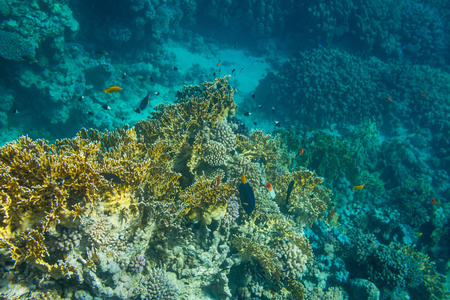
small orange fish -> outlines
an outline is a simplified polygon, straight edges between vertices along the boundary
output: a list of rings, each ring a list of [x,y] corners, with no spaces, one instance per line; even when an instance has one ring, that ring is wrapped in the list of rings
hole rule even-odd
[[[351,189],[355,190],[359,190],[363,189],[366,183],[362,184],[364,185],[355,186]]]
[[[220,181],[221,177],[219,174],[216,181],[217,182],[214,188],[217,189],[220,184]]]
[[[437,206],[438,204],[436,198],[432,198],[431,201],[433,205]]]
[[[390,97],[386,97],[386,100],[390,101],[391,103],[392,101],[392,99]]]
[[[216,65],[217,67],[220,66],[221,62],[220,58],[219,61]]]
[[[118,86],[109,86],[111,87],[106,87],[108,88],[104,89],[105,94],[108,93],[113,93],[113,92],[117,93],[122,90],[122,88]]]
[[[423,93],[424,94],[420,94],[420,97],[426,98],[427,95]]]
[[[335,213],[335,209],[333,209],[330,214],[329,220],[330,219],[331,220]]]
[[[269,191],[269,194],[273,200],[276,196],[275,192],[271,183],[267,183],[265,186],[265,189],[266,187]]]
[[[273,187],[271,183],[267,183],[265,186],[265,188],[269,189],[269,191],[273,190]]]
[[[304,149],[302,148],[299,152],[300,157],[304,152]]]

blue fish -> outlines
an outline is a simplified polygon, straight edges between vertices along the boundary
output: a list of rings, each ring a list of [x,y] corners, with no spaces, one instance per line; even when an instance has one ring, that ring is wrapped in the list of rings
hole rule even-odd
[[[150,95],[152,94],[148,93],[147,96],[144,97],[141,102],[139,106],[139,110],[141,111],[145,109],[149,103],[150,99]]]
[[[292,191],[294,187],[295,182],[296,181],[292,180],[289,185],[287,191],[287,192],[286,198],[285,205],[288,205],[288,202]]]
[[[255,198],[253,190],[251,186],[247,183],[246,178],[244,173],[241,177],[242,182],[239,186],[239,195],[243,208],[248,215],[250,216],[255,208]]]

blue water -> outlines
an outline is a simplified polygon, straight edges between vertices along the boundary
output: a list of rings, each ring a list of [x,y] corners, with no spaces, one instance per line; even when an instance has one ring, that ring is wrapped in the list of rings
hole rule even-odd
[[[299,294],[288,281],[268,278],[261,260],[238,255],[239,248],[231,244],[231,237],[249,226],[242,216],[230,222],[242,229],[227,229],[228,236],[220,241],[228,251],[228,261],[210,259],[229,265],[204,278],[199,288],[193,274],[174,267],[176,259],[164,256],[164,250],[146,250],[147,268],[159,267],[143,273],[145,278],[158,277],[169,291],[165,298],[146,295],[152,299],[317,299],[426,299],[449,299],[450,245],[449,231],[450,205],[450,102],[450,5],[445,1],[423,0],[332,1],[246,1],[158,0],[14,1],[0,0],[0,144],[4,145],[24,135],[53,142],[75,136],[82,128],[112,131],[127,124],[131,127],[150,116],[156,106],[174,104],[183,85],[196,85],[229,75],[229,85],[236,89],[234,99],[237,105],[234,132],[248,136],[248,130],[261,129],[284,141],[283,158],[277,162],[279,176],[305,167],[324,179],[323,185],[333,192],[330,203],[313,224],[302,224],[289,207],[279,204],[279,215],[291,219],[310,242],[315,257],[295,280],[305,289]],[[57,288],[22,278],[12,280],[0,290],[5,297],[13,297],[15,280],[28,290],[17,294],[24,299],[46,291],[73,299],[145,297],[136,289],[126,295],[104,292],[86,272],[83,280],[58,279]],[[185,219],[181,226],[192,231],[194,250],[173,244],[170,254],[185,257],[182,266],[192,257],[212,254],[199,241],[210,235],[223,235],[214,225],[203,226]],[[116,273],[138,286],[139,279],[129,268],[117,265]],[[224,173],[231,172],[240,148],[233,144]],[[4,277],[11,273],[11,259],[6,253],[0,267]],[[263,184],[269,161],[257,161]],[[16,272],[28,277],[33,267],[23,263]],[[173,296],[170,284],[185,286],[178,296]],[[151,96],[146,108],[136,110],[149,92]],[[206,176],[216,177],[217,168],[205,168]],[[122,89],[116,93],[104,93],[112,85]],[[117,287],[120,279],[104,276]],[[241,264],[231,262],[236,256],[243,260]],[[4,183],[1,191],[10,192]],[[172,272],[166,279],[163,271]],[[287,254],[279,253],[289,261]]]

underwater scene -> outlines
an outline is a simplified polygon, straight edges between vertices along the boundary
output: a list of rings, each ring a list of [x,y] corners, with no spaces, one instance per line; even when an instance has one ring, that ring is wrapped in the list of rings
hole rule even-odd
[[[72,299],[79,300],[162,299],[367,300],[450,299],[450,0],[65,0],[0,0],[0,299]]]

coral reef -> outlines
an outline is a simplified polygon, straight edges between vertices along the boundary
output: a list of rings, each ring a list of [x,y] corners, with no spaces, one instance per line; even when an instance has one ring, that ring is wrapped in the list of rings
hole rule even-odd
[[[261,97],[261,102],[266,105],[277,105],[279,114],[286,117],[288,125],[300,126],[299,119],[306,128],[334,128],[346,131],[350,125],[358,125],[369,120],[376,122],[381,129],[388,133],[401,125],[416,129],[426,126],[435,127],[445,126],[446,122],[443,118],[448,112],[448,108],[445,104],[444,98],[449,88],[447,78],[448,74],[440,70],[422,65],[407,65],[400,63],[387,63],[373,57],[365,59],[360,58],[339,50],[322,48],[312,51],[301,52],[284,63],[277,75],[269,73],[261,83],[256,91]],[[427,91],[427,95],[432,95],[436,97],[435,101],[423,103],[422,91]],[[386,98],[392,99],[398,105],[392,106]],[[296,115],[296,119],[292,121],[290,115],[293,110]],[[436,78],[438,82],[430,82],[429,78]]]
[[[35,47],[33,43],[29,40],[22,37],[16,33],[0,30],[0,54],[3,58],[11,60],[20,61],[27,59],[35,58]]]
[[[20,295],[36,295],[43,291],[60,296],[63,286],[66,294],[80,298],[99,297],[107,299],[175,299],[181,295],[203,300],[207,295],[219,299],[235,297],[259,298],[330,299],[343,297],[342,286],[356,294],[362,287],[346,283],[357,278],[373,282],[379,290],[402,288],[415,289],[425,296],[446,298],[447,292],[441,277],[425,255],[404,245],[412,242],[412,229],[406,226],[396,210],[391,216],[387,210],[367,205],[368,201],[385,193],[406,203],[406,198],[414,198],[416,203],[397,211],[411,212],[432,196],[430,185],[407,179],[404,186],[387,189],[378,172],[359,171],[361,164],[356,156],[367,159],[378,156],[379,147],[372,152],[365,151],[379,131],[375,122],[367,122],[356,130],[364,137],[355,137],[350,141],[322,131],[311,132],[302,137],[291,131],[278,130],[273,135],[254,129],[247,136],[234,121],[236,106],[233,99],[234,89],[229,86],[229,76],[195,86],[188,86],[178,92],[175,104],[159,104],[148,118],[131,127],[125,126],[114,131],[82,130],[73,138],[50,142],[23,137],[2,147],[0,157],[0,241],[2,266],[9,281],[33,287]],[[357,195],[334,215],[331,190],[323,185],[324,179],[301,165],[315,168],[339,186],[350,184],[349,179],[366,180],[368,197]],[[446,232],[437,230],[448,221],[443,208],[423,208],[424,217],[415,217],[418,226],[433,225],[433,240],[436,246]],[[238,200],[238,182],[243,173],[255,192],[257,206],[250,216],[244,213]],[[276,197],[271,197],[263,185],[269,181],[273,186]],[[351,230],[357,224],[366,230],[370,223],[375,233]],[[287,203],[285,194],[292,181],[294,185]],[[307,152],[297,154],[306,144]],[[345,195],[343,186],[338,195]],[[388,163],[395,164],[395,156]]]
[[[168,300],[172,300],[177,299],[178,295],[177,290],[173,284],[169,280],[169,279],[163,270],[159,268],[154,268],[149,271],[148,276],[145,282],[141,282],[140,295],[140,299],[151,300],[155,299]]]

